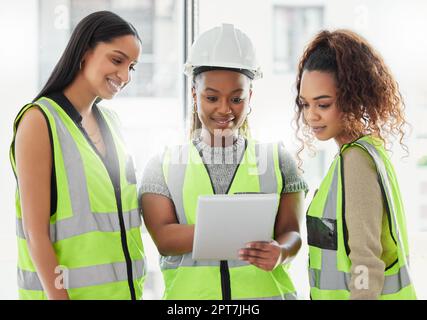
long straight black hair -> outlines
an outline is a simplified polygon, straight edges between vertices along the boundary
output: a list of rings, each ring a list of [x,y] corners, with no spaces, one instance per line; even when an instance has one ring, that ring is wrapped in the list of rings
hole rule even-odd
[[[61,57],[52,72],[44,87],[34,99],[33,102],[37,100],[41,97],[57,91],[61,91],[69,85],[74,79],[79,70],[81,61],[87,50],[92,49],[100,42],[110,42],[115,38],[127,35],[134,35],[141,43],[141,40],[135,27],[116,14],[108,11],[99,11],[90,14],[84,18],[77,24],[65,49]]]

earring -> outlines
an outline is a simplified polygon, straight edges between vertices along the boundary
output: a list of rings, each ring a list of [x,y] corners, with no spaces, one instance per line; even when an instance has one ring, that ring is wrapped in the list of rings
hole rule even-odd
[[[195,102],[194,101],[192,113],[195,114],[197,114],[197,106]]]
[[[79,66],[80,71],[82,68],[82,61],[80,61]]]
[[[246,114],[249,115],[252,111],[252,109],[250,105],[249,108],[249,112]]]

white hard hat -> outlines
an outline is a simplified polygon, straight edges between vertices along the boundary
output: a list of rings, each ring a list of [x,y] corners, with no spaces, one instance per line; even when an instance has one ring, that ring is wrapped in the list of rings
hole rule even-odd
[[[256,58],[254,46],[248,36],[240,30],[235,28],[233,24],[222,24],[222,26],[213,28],[201,34],[194,42],[191,48],[187,61],[184,66],[184,72],[188,77],[198,73],[219,68],[230,68],[245,74],[251,78],[258,79],[263,76]]]

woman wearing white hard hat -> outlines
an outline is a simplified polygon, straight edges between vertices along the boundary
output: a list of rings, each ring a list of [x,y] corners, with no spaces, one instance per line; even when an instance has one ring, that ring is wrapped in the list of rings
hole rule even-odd
[[[165,283],[164,299],[296,299],[295,289],[287,272],[288,263],[297,253],[301,245],[298,220],[302,209],[303,195],[307,188],[305,183],[297,172],[296,164],[281,143],[261,144],[249,137],[247,117],[251,110],[252,80],[262,77],[251,41],[244,33],[230,24],[224,24],[200,35],[193,45],[185,69],[186,74],[192,78],[193,117],[190,143],[176,148],[170,148],[150,161],[144,173],[141,188],[144,221],[161,255],[161,266]],[[240,260],[214,261],[192,260],[192,252],[197,201],[199,195],[230,194],[236,193],[276,193],[280,195],[273,239],[269,242],[251,242],[239,252]],[[176,167],[171,159],[176,159],[178,151],[186,161]],[[261,169],[260,162],[248,160],[261,158],[266,158],[265,167]]]

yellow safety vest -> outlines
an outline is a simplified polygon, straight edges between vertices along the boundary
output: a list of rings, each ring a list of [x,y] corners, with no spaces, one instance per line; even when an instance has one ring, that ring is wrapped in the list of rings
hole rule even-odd
[[[408,261],[408,245],[404,211],[399,188],[393,167],[381,141],[370,136],[365,136],[355,142],[341,146],[340,154],[336,157],[313,199],[307,213],[307,229],[309,249],[309,279],[312,299],[349,299],[350,295],[349,286],[351,275],[351,263],[347,250],[347,240],[345,236],[344,201],[344,185],[342,152],[348,148],[353,147],[359,147],[366,151],[373,160],[376,166],[383,197],[390,223],[391,245],[397,247],[397,257],[395,262],[386,268],[384,272],[385,280],[383,289],[379,299],[415,299],[416,295],[409,276]]]
[[[140,233],[141,221],[138,205],[135,175],[131,161],[117,127],[115,116],[109,109],[100,108],[101,114],[105,119],[112,136],[119,163],[119,176],[120,186],[115,187],[103,162],[75,123],[55,101],[44,97],[33,103],[25,106],[16,117],[14,129],[14,139],[19,122],[25,112],[33,106],[38,106],[47,119],[53,144],[52,149],[57,190],[57,210],[50,218],[50,238],[58,260],[58,283],[63,285],[71,299],[141,299],[145,274],[144,252]],[[23,227],[19,191],[17,187],[16,194],[17,232],[18,244],[18,276],[19,294],[21,299],[43,299],[47,298],[30,255]],[[10,152],[11,162],[16,175],[13,140]]]
[[[220,261],[209,261],[193,260],[191,253],[178,256],[161,256],[161,264],[165,285],[164,299],[295,299],[295,290],[287,271],[288,266],[280,265],[270,272],[265,271],[243,261],[236,260]],[[209,174],[198,151],[193,144],[168,149],[165,153],[163,163],[163,171],[176,211],[179,224],[196,224],[196,208],[199,195],[213,195],[214,191]],[[276,193],[280,195],[283,183],[280,169],[277,144],[258,144],[250,140],[246,144],[246,149],[237,169],[227,194],[244,193]]]

